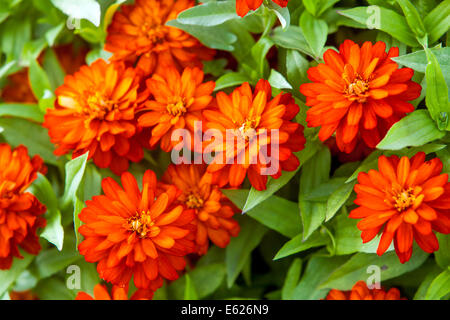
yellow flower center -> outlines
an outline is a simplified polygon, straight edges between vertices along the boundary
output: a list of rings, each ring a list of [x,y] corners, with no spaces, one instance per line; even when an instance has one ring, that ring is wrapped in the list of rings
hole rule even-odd
[[[177,117],[182,115],[187,112],[186,103],[186,98],[176,97],[173,102],[169,103],[166,108],[168,113],[175,117]]]
[[[394,202],[395,200],[394,207],[400,212],[404,211],[406,210],[413,205],[416,200],[416,196],[415,196],[412,188],[407,188],[409,189],[404,189],[393,196]]]
[[[348,84],[347,88],[345,92],[347,98],[353,101],[355,100],[358,102],[362,103],[366,102],[367,99],[369,95],[368,90],[369,92],[369,82],[358,75],[355,78],[352,82],[349,82],[347,78],[346,80],[346,76],[344,73],[344,79]]]
[[[258,116],[253,119],[246,119],[237,129],[239,133],[244,139],[248,140],[251,135],[255,134],[254,130],[259,126],[260,120],[261,118],[262,117]]]
[[[146,22],[141,27],[141,31],[143,35],[149,39],[153,44],[159,44],[163,43],[167,32],[167,29],[160,23],[156,22],[152,23]]]
[[[132,232],[136,232],[141,238],[149,237],[153,237],[157,235],[160,231],[159,227],[155,226],[155,222],[153,221],[149,212],[142,211],[141,213],[138,213],[133,217],[128,218],[126,226],[128,230]]]
[[[95,92],[88,94],[87,102],[86,100],[87,106],[82,107],[82,113],[90,116],[90,118],[103,119],[107,113],[115,108],[115,103],[109,100],[103,95],[100,92],[96,91]]]
[[[191,209],[197,209],[203,207],[204,203],[204,201],[201,197],[194,193],[192,193],[188,195],[187,198],[186,203],[185,201],[187,207]]]

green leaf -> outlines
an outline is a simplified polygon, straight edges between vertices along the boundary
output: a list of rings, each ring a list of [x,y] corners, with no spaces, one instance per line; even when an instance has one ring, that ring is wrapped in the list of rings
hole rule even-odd
[[[307,71],[309,68],[309,63],[307,59],[301,55],[298,51],[294,50],[289,50],[289,48],[286,52],[286,70],[288,82],[291,84],[296,93],[298,92],[301,84],[308,81]]]
[[[289,83],[284,77],[284,76],[274,69],[271,69],[271,72],[269,77],[268,80],[272,87],[274,87],[280,89],[293,89],[291,85]]]
[[[212,2],[206,3],[192,7],[184,11],[179,14],[177,19],[180,23],[188,25],[210,26],[214,26],[219,25],[229,20],[236,19],[240,17],[236,14],[236,9],[235,5],[233,1],[222,1],[220,2]]]
[[[40,125],[23,119],[15,118],[0,118],[0,128],[4,128],[2,134],[9,144],[15,147],[21,144],[25,145],[28,148],[29,154],[34,155],[38,154],[43,158],[46,163],[57,164],[57,158],[53,153],[54,147],[51,143],[46,129]]]
[[[47,223],[43,231],[40,236],[46,239],[51,243],[55,245],[58,250],[61,251],[63,247],[64,235],[64,230],[61,224],[61,214],[58,208],[58,201],[50,183],[43,175],[39,173],[37,179],[33,183],[29,191],[34,194],[38,199],[42,203],[46,206],[47,210],[45,217]]]
[[[433,280],[428,289],[425,298],[425,300],[437,300],[441,299],[450,293],[450,269],[447,269],[440,274]]]
[[[426,70],[426,79],[427,83],[426,94],[426,104],[431,116],[437,123],[440,130],[450,130],[449,115],[450,117],[450,108],[448,90],[449,89],[446,84],[442,70],[436,57],[431,50],[426,48],[425,51],[427,56],[428,62]]]
[[[288,7],[282,7],[280,6],[276,3],[270,0],[267,7],[275,13],[278,18],[283,29],[285,29],[290,26],[290,19],[291,19]]]
[[[314,16],[318,17],[328,9],[338,2],[338,0],[303,0],[303,3],[305,7],[308,11],[310,13]]]
[[[294,290],[298,283],[299,282],[302,269],[302,260],[299,258],[295,258],[297,259],[294,259],[291,265],[288,270],[283,287],[282,288],[282,299],[284,300],[288,300],[292,299],[292,295]]]
[[[304,235],[304,239],[307,239],[325,220],[327,207],[326,203],[309,201],[305,199],[310,190],[318,186],[329,179],[330,168],[331,164],[331,155],[328,148],[322,148],[316,155],[303,165],[302,174],[300,180],[299,205],[303,224]]]
[[[389,279],[394,278],[411,271],[417,268],[423,264],[429,255],[418,247],[415,245],[411,259],[404,264],[400,263],[397,255],[395,251],[388,252],[379,257],[377,254],[359,253],[352,256],[349,261],[348,261],[337,269],[328,277],[324,278],[320,287],[323,288],[332,288],[340,290],[350,290],[355,283],[360,280],[366,280],[369,275],[367,269],[368,267],[373,265],[381,267],[381,280],[385,281]]]
[[[321,232],[315,232],[306,239],[304,239],[304,235],[300,234],[284,244],[282,248],[279,250],[274,258],[276,260],[298,253],[309,249],[315,247],[319,247],[325,245],[329,240],[329,236]]]
[[[330,289],[323,289],[319,287],[324,278],[326,278],[337,268],[345,262],[348,258],[343,256],[329,257],[317,256],[313,256],[309,261],[303,276],[300,282],[293,291],[292,299],[297,300],[317,300],[325,298]]]
[[[436,125],[430,117],[428,110],[416,110],[399,121],[392,126],[384,138],[377,146],[378,149],[387,150],[398,150],[412,146],[420,146],[432,141],[440,139],[445,136],[445,132],[441,132],[436,126]]]
[[[10,116],[32,120],[38,122],[43,122],[44,116],[40,111],[39,106],[35,104],[26,104],[4,103],[0,103],[0,116]]]
[[[444,0],[431,11],[425,18],[423,22],[429,36],[429,40],[430,44],[431,44],[439,40],[439,38],[447,32],[448,32],[450,25],[450,0]]]
[[[79,0],[75,1],[71,0],[51,0],[54,6],[56,7],[64,13],[69,17],[75,19],[85,19],[89,21],[98,27],[100,24],[101,13],[100,6],[95,0]]]
[[[38,64],[36,60],[31,60],[29,68],[29,77],[32,90],[37,99],[48,98],[49,96],[53,96],[53,89],[47,76],[42,67]]]
[[[400,6],[405,16],[407,23],[418,39],[425,38],[426,34],[425,28],[419,13],[413,4],[408,0],[397,0],[397,2]],[[426,45],[426,42],[422,43]]]
[[[303,34],[311,49],[314,54],[316,61],[322,56],[322,52],[324,48],[327,39],[328,33],[328,28],[327,23],[323,20],[316,18],[307,11],[304,11],[301,16],[300,23],[301,29],[302,27]]]
[[[412,47],[417,47],[419,44],[410,30],[405,18],[394,11],[380,6],[372,6],[368,7],[359,7],[337,12],[362,24],[366,25],[369,29],[373,29],[373,28],[381,30],[387,33],[397,39]]]
[[[349,183],[345,183],[332,193],[328,199],[327,202],[326,218],[325,221],[331,220],[338,211],[345,203],[350,196],[356,183],[357,182],[351,182]]]
[[[271,38],[277,46],[287,49],[297,50],[314,58],[315,58],[315,54],[311,50],[310,46],[306,40],[301,28],[300,27],[292,25],[285,30],[280,27],[278,27],[273,30]]]
[[[246,214],[269,228],[276,231],[285,236],[291,238],[295,236],[301,232],[301,222],[297,204],[283,198],[275,196],[271,196],[270,198],[260,203],[252,209],[246,212]],[[241,209],[244,204],[248,194],[248,190],[234,190],[230,189],[221,191],[237,206]]]
[[[216,91],[223,90],[223,89],[240,85],[245,82],[251,82],[250,78],[246,75],[241,73],[235,72],[230,72],[232,73],[227,73],[220,77],[216,82],[215,92]]]
[[[435,252],[434,251],[435,260],[436,258],[436,263],[443,269],[447,269],[450,265],[450,235],[445,235],[437,232],[437,236],[439,244],[439,250]]]
[[[171,20],[166,23],[166,25],[178,28],[190,34],[196,38],[202,43],[206,46],[215,49],[229,51],[233,51],[234,48],[232,44],[237,41],[237,36],[229,31],[225,25],[212,26],[208,27],[192,25],[183,24],[176,20]],[[216,36],[220,33],[220,37]]]
[[[267,230],[264,226],[247,218],[242,220],[240,224],[241,228],[239,236],[232,238],[226,249],[226,260],[225,258],[227,273],[227,284],[230,289],[232,286],[248,259],[252,251],[258,246]]]
[[[21,274],[28,266],[31,263],[35,256],[21,251],[21,255],[25,258],[21,259],[14,258],[12,266],[9,270],[0,270],[0,298],[5,293]]]
[[[77,247],[81,240],[81,236],[78,231],[79,227],[81,226],[81,222],[78,215],[84,206],[84,201],[80,195],[82,188],[82,183],[86,167],[86,163],[88,158],[88,152],[66,163],[65,167],[66,171],[65,186],[64,194],[62,198],[62,207],[64,208],[72,203],[73,207],[73,216],[74,226],[76,238]]]
[[[186,274],[185,276],[186,282],[185,287],[184,300],[198,300],[198,296],[194,285],[192,282],[190,277],[189,274]]]

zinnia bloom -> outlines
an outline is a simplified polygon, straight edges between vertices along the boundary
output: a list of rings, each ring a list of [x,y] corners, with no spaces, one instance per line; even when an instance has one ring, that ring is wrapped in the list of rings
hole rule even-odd
[[[37,100],[34,95],[31,89],[29,80],[28,75],[28,69],[25,69],[12,74],[7,77],[7,83],[0,91],[0,96],[3,101],[9,103],[37,103]]]
[[[63,155],[73,150],[72,157],[75,158],[89,151],[89,158],[93,158],[95,164],[102,168],[110,168],[114,173],[119,174],[127,170],[129,161],[139,162],[143,157],[143,149],[137,136],[135,114],[138,103],[138,94],[139,80],[134,69],[130,68],[126,69],[122,64],[108,64],[100,58],[90,66],[84,66],[73,75],[66,76],[65,83],[56,90],[57,98],[54,109],[47,109],[43,126],[48,128],[51,141],[59,147],[55,151],[55,155]]]
[[[323,57],[325,62],[309,69],[308,74],[309,78],[313,83],[303,84],[300,88],[301,93],[307,97],[306,105],[311,107],[307,112],[307,122],[310,127],[320,127],[319,136],[320,140],[325,141],[335,133],[337,145],[340,150],[347,153],[352,152],[361,138],[368,147],[375,148],[393,124],[398,121],[408,113],[414,111],[414,106],[407,102],[420,97],[421,86],[410,80],[415,72],[409,68],[400,68],[391,58],[398,56],[399,52],[398,48],[391,48],[388,53],[385,52],[386,46],[384,42],[378,42],[374,45],[370,42],[365,42],[361,47],[350,40],[346,40],[340,47],[339,52],[330,49],[325,52]]]
[[[361,236],[364,243],[371,241],[381,230],[382,234],[378,247],[377,254],[382,255],[389,247],[393,239],[396,252],[402,264],[408,261],[412,254],[413,238],[424,251],[431,253],[439,249],[439,244],[434,231],[446,234],[450,233],[450,184],[448,180],[448,174],[441,174],[443,165],[440,159],[436,158],[425,162],[425,153],[421,152],[410,159],[405,156],[400,159],[396,156],[387,157],[382,155],[378,161],[378,171],[372,169],[367,173],[358,173],[358,183],[354,188],[357,195],[355,202],[359,207],[350,213],[350,218],[364,219],[358,222],[357,226],[362,232]]]
[[[0,185],[0,268],[2,270],[11,268],[13,257],[23,258],[19,250],[20,247],[30,254],[37,255],[41,248],[39,242],[39,238],[36,233],[37,229],[45,226],[46,222],[42,215],[45,213],[46,209],[33,194],[25,191],[37,177],[37,173],[45,169],[43,166],[43,160],[37,155],[30,159],[26,146],[20,146],[13,150],[9,145],[2,143],[0,147]]]
[[[123,287],[113,286],[111,292],[112,294],[110,295],[106,286],[105,285],[97,284],[94,288],[94,297],[84,292],[78,292],[78,293],[75,299],[76,300],[151,300],[153,296],[153,291],[149,290],[137,290],[130,299],[128,299],[128,292],[127,288]]]
[[[325,300],[407,300],[401,297],[400,292],[397,288],[392,288],[387,291],[380,289],[369,289],[365,281],[359,281],[352,287],[351,291],[343,291],[332,289],[327,296]]]
[[[221,187],[229,183],[230,187],[239,187],[247,175],[252,185],[258,190],[265,190],[268,175],[262,174],[263,170],[278,162],[279,166],[277,172],[270,175],[275,179],[281,177],[281,170],[290,171],[296,170],[300,163],[294,153],[303,149],[305,142],[302,125],[292,121],[300,109],[290,94],[280,94],[273,98],[270,83],[265,80],[260,80],[253,93],[249,84],[245,83],[240,87],[236,89],[229,95],[223,92],[217,93],[217,108],[203,111],[205,121],[204,130],[214,129],[219,131],[225,140],[227,135],[226,131],[231,130],[239,138],[233,149],[228,150],[225,141],[214,146],[216,154],[214,159],[207,169],[209,173],[214,173],[215,178]],[[272,134],[277,131],[279,137],[278,142],[271,140]],[[279,155],[271,154],[271,149],[279,148]],[[267,156],[262,151],[262,147],[267,147]]]
[[[201,255],[206,253],[209,245],[209,239],[219,247],[224,248],[228,245],[231,236],[237,236],[240,230],[238,223],[232,219],[233,215],[238,211],[220,190],[218,185],[212,183],[212,175],[206,172],[206,165],[182,165],[170,165],[164,175],[162,181],[167,183],[164,188],[170,187],[172,184],[184,192],[178,199],[179,202],[184,204],[187,208],[194,210],[196,215],[195,223],[197,224],[196,243],[196,252]]]
[[[239,16],[243,17],[251,10],[255,10],[259,8],[262,4],[264,0],[237,0],[236,3],[236,11]],[[289,1],[290,0],[271,0],[280,6],[282,7],[286,7]]]
[[[189,236],[195,232],[195,226],[190,223],[195,217],[193,210],[185,210],[183,206],[174,202],[182,193],[173,186],[162,193],[157,193],[157,182],[155,173],[149,170],[144,173],[141,193],[135,178],[126,171],[121,177],[123,188],[111,178],[107,178],[102,181],[102,187],[105,195],[94,196],[92,200],[86,202],[86,206],[79,214],[80,220],[85,223],[79,228],[79,232],[84,236],[84,240],[79,246],[80,253],[85,256],[86,261],[93,263],[98,262],[97,269],[101,278],[115,285],[123,287],[127,285],[133,276],[135,284],[137,288],[154,290],[162,285],[163,279],[174,280],[178,278],[177,270],[183,270],[185,266],[184,255],[194,252],[194,245]]]
[[[189,129],[193,138],[194,130],[194,122],[202,120],[202,110],[209,107],[213,99],[212,94],[216,84],[212,81],[203,83],[204,74],[199,68],[186,68],[181,75],[174,67],[168,67],[163,75],[154,74],[146,83],[151,98],[145,102],[144,107],[139,109],[145,112],[139,116],[138,122],[139,126],[145,128],[152,127],[151,136],[149,143],[152,148],[160,141],[162,150],[168,152],[180,142],[171,140],[173,131],[177,129]]]
[[[196,2],[192,0],[136,0],[134,4],[121,6],[121,11],[116,12],[109,27],[105,46],[105,50],[113,53],[112,60],[124,60],[134,64],[137,60],[137,67],[141,69],[147,74],[153,73],[156,69],[164,73],[167,66],[171,64],[180,70],[185,67],[197,67],[202,68],[201,60],[211,60],[215,54],[214,50],[204,47],[197,39],[177,28],[166,26],[167,21],[176,19],[179,13],[193,6]]]

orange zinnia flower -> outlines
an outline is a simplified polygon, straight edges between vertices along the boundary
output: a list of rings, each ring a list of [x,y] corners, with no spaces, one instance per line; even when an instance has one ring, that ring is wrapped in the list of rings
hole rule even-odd
[[[46,209],[33,194],[25,191],[37,177],[37,173],[46,169],[43,165],[43,160],[37,155],[30,159],[26,146],[20,146],[13,150],[9,145],[4,143],[0,145],[0,177],[0,269],[7,269],[11,268],[13,257],[23,258],[19,251],[19,247],[31,254],[37,255],[41,248],[36,230],[45,226],[46,222],[42,215],[45,213]]]
[[[171,151],[173,147],[179,143],[178,141],[171,141],[173,130],[187,128],[194,135],[194,121],[202,121],[202,110],[209,107],[213,99],[212,95],[215,85],[213,81],[203,83],[204,74],[199,68],[186,68],[181,75],[174,67],[168,67],[163,75],[154,74],[151,78],[146,81],[148,91],[151,95],[151,98],[145,102],[144,106],[141,110],[146,111],[138,118],[138,123],[140,127],[153,127],[149,143],[152,148],[159,142],[161,142],[161,149],[167,152]]]
[[[8,82],[0,91],[0,96],[3,101],[9,103],[37,103],[37,100],[34,95],[31,89],[28,76],[28,68],[23,70],[12,74],[7,77]]]
[[[197,229],[196,237],[197,253],[201,255],[206,253],[209,245],[208,238],[219,247],[224,248],[228,245],[231,236],[237,236],[240,230],[238,223],[232,219],[233,215],[238,211],[219,189],[219,186],[212,183],[212,175],[206,172],[206,165],[183,165],[170,165],[163,177],[163,182],[168,183],[162,187],[167,188],[173,184],[184,193],[178,198],[179,202],[184,204],[187,208],[195,210]]]
[[[116,12],[108,29],[108,35],[104,49],[113,53],[112,60],[125,60],[133,63],[137,62],[137,67],[141,69],[147,74],[153,73],[155,69],[164,73],[167,66],[171,64],[180,70],[185,67],[202,67],[201,60],[211,60],[216,52],[205,47],[196,39],[178,28],[166,26],[167,21],[176,19],[179,13],[193,6],[196,2],[192,0],[136,0],[135,4],[121,6],[121,11]]]
[[[425,153],[421,152],[410,159],[405,156],[400,159],[396,156],[387,157],[383,156],[379,157],[378,164],[379,171],[371,170],[367,173],[358,173],[358,183],[354,188],[357,195],[355,202],[359,207],[350,213],[350,218],[362,219],[357,225],[362,232],[361,236],[364,243],[371,241],[382,229],[382,235],[378,247],[377,254],[381,255],[388,249],[393,239],[396,252],[402,264],[408,261],[412,253],[413,238],[424,251],[431,253],[439,249],[439,244],[433,230],[445,234],[450,233],[450,184],[448,180],[448,174],[440,174],[444,164],[437,158],[425,162]]]
[[[108,64],[100,58],[90,66],[83,66],[76,74],[66,76],[65,83],[56,90],[57,99],[55,109],[47,109],[43,126],[48,128],[51,141],[59,147],[55,151],[55,155],[63,155],[73,150],[72,157],[75,158],[89,151],[89,158],[93,158],[96,165],[102,168],[110,168],[114,173],[119,174],[127,170],[129,161],[139,162],[143,157],[143,149],[139,142],[136,129],[135,111],[139,102],[138,97],[139,80],[134,69],[126,68],[121,64]]]
[[[407,300],[401,297],[400,292],[397,288],[392,288],[387,292],[382,289],[369,289],[365,281],[359,281],[352,287],[351,291],[342,291],[333,289],[327,294],[326,300]]]
[[[111,178],[103,179],[102,186],[105,195],[94,196],[92,201],[86,201],[86,207],[79,213],[80,220],[85,223],[78,230],[86,238],[79,246],[80,253],[85,256],[86,261],[91,263],[98,262],[97,269],[101,278],[118,286],[126,286],[132,277],[137,288],[148,289],[155,289],[161,286],[163,278],[174,280],[178,278],[177,270],[184,270],[185,262],[183,256],[194,251],[194,245],[189,236],[195,232],[195,226],[190,223],[195,217],[193,210],[185,210],[182,205],[174,203],[181,192],[174,187],[169,188],[163,193],[157,194],[157,182],[155,173],[149,170],[144,174],[141,192],[135,179],[130,173],[126,172],[121,177],[123,188]]]
[[[259,8],[262,4],[264,0],[237,0],[236,3],[236,11],[239,16],[243,17],[251,10],[255,10]],[[271,0],[280,6],[282,7],[286,7],[289,1],[290,0]]]
[[[207,170],[213,174],[221,187],[229,183],[231,187],[237,187],[242,184],[247,174],[252,185],[258,190],[265,190],[267,181],[267,175],[262,175],[262,169],[270,167],[275,162],[279,163],[278,171],[270,176],[276,179],[281,176],[281,170],[294,171],[299,165],[299,160],[293,153],[303,149],[305,142],[303,134],[303,127],[299,124],[292,121],[300,109],[290,94],[280,94],[273,98],[270,83],[260,79],[253,94],[249,84],[245,83],[228,95],[222,91],[217,94],[217,108],[203,111],[203,116],[206,121],[205,130],[210,129],[219,130],[225,140],[228,130],[232,130],[239,138],[233,150],[227,150],[227,143],[223,142],[215,146],[216,157]],[[278,131],[279,141],[270,141],[273,131]],[[271,148],[279,148],[278,158],[270,153]],[[267,155],[262,155],[261,148],[267,146]],[[261,157],[273,157],[270,165],[267,158],[262,161]],[[251,139],[255,142],[257,138],[258,143],[250,143]],[[266,138],[261,135],[265,132]]]
[[[330,49],[325,52],[323,57],[325,62],[308,70],[309,79],[314,83],[303,84],[299,89],[307,98],[306,104],[311,107],[307,112],[307,118],[308,126],[313,127],[321,126],[319,133],[320,140],[325,141],[335,133],[337,145],[342,152],[350,153],[361,138],[369,148],[375,148],[392,125],[414,109],[413,105],[407,102],[420,97],[421,86],[410,80],[415,72],[409,68],[398,69],[398,65],[390,58],[398,56],[399,48],[391,48],[388,53],[385,52],[386,46],[384,42],[378,42],[374,45],[369,42],[365,42],[362,47],[350,40],[346,40],[340,47],[339,53]]]
[[[153,296],[153,291],[149,290],[143,290],[141,289],[136,291],[130,299],[128,299],[128,292],[127,288],[115,286],[113,286],[111,291],[112,295],[110,295],[106,286],[105,285],[97,284],[94,288],[94,297],[84,292],[78,292],[77,296],[76,296],[75,300],[151,300]]]

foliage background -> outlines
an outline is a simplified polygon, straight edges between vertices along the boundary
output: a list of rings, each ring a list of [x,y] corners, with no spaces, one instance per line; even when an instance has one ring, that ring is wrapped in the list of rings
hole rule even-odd
[[[338,46],[345,38],[357,41],[383,41],[400,49],[400,56],[394,59],[398,64],[415,69],[414,80],[423,86],[422,96],[414,102],[417,110],[394,125],[375,151],[363,161],[341,164],[318,139],[316,128],[306,128],[307,147],[298,154],[302,165],[296,172],[284,173],[279,180],[269,180],[268,189],[262,192],[251,189],[223,191],[246,213],[238,218],[242,231],[225,250],[214,247],[178,280],[158,290],[154,299],[262,299],[320,299],[325,297],[330,288],[349,290],[357,280],[366,280],[370,275],[367,268],[372,265],[381,267],[382,286],[400,288],[403,295],[411,299],[448,299],[450,295],[450,236],[438,235],[441,249],[431,256],[416,247],[410,261],[401,265],[393,249],[379,258],[376,254],[377,239],[363,246],[355,221],[347,217],[354,200],[353,186],[358,172],[376,167],[378,155],[412,155],[419,151],[438,157],[444,162],[444,172],[450,173],[450,111],[448,93],[450,86],[450,50],[449,46],[450,1],[425,0],[385,1],[290,0],[287,8],[281,9],[266,1],[267,5],[241,19],[235,14],[235,1],[204,1],[203,5],[188,10],[169,24],[194,35],[206,46],[220,50],[217,59],[205,63],[204,69],[217,83],[216,90],[227,90],[246,81],[255,84],[261,78],[268,79],[274,88],[292,93],[302,110],[296,119],[306,127],[304,98],[298,90],[300,84],[308,82],[306,70],[320,62],[324,50]],[[67,43],[89,48],[86,63],[110,56],[103,49],[107,27],[114,13],[125,0],[0,0],[0,88],[7,84],[7,76],[26,67],[36,104],[0,103],[0,139],[14,146],[25,144],[31,154],[42,155],[50,171],[44,178],[41,174],[30,189],[47,207],[47,226],[40,235],[43,249],[37,257],[25,254],[23,260],[15,259],[12,269],[0,272],[0,298],[9,299],[8,292],[32,289],[41,299],[73,299],[78,291],[67,288],[68,266],[77,264],[81,269],[81,290],[89,293],[100,280],[93,264],[87,264],[75,248],[80,238],[75,231],[80,223],[77,216],[85,201],[100,192],[100,179],[113,175],[107,170],[99,170],[83,156],[71,161],[68,157],[55,157],[47,132],[41,125],[45,110],[53,105],[55,89],[63,83],[64,72],[55,54],[54,46]],[[139,180],[145,169],[150,168],[160,175],[169,163],[169,155],[159,151],[150,151],[141,163],[132,165],[130,170]],[[375,9],[380,11],[379,20],[371,20]]]

